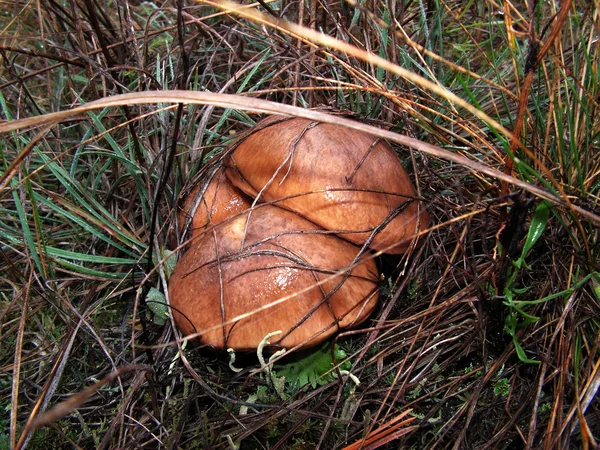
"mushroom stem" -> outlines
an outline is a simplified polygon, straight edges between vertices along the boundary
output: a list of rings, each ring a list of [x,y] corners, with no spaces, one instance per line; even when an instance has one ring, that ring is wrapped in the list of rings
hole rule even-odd
[[[228,348],[227,351],[230,356],[229,367],[233,372],[238,373],[242,371],[244,369],[235,367],[234,365],[236,358],[235,350],[232,348]]]
[[[262,339],[257,348],[257,356],[262,369],[266,369],[267,372],[270,372],[270,368],[268,367],[263,355],[263,351],[265,346],[270,344],[269,339],[274,336],[282,334],[282,330],[280,330],[269,333]]]

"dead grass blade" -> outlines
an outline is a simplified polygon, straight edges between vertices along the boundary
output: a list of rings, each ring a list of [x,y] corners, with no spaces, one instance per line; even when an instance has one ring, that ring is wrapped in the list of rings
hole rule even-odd
[[[80,327],[78,325],[72,329],[61,350],[41,392],[35,404],[32,409],[23,431],[15,448],[25,448],[31,435],[30,430],[31,423],[33,422],[40,411],[43,413],[57,388],[61,379],[69,358],[75,338]]]
[[[414,417],[410,417],[404,420],[403,419],[412,412],[412,409],[408,409],[393,419],[372,431],[364,438],[357,441],[343,448],[343,450],[375,449],[392,441],[404,435],[417,428],[419,426],[405,427],[416,419]]]
[[[96,392],[105,385],[126,373],[143,370],[141,366],[136,365],[132,365],[120,368],[104,377],[104,378],[91,386],[65,400],[35,419],[31,424],[30,431],[33,431],[39,428],[54,422],[64,417],[83,404]]]
[[[579,399],[571,408],[568,415],[568,419],[560,432],[564,432],[566,427],[570,422],[575,414],[577,414],[579,419],[579,424],[584,432],[584,437],[586,434],[586,430],[591,438],[591,434],[586,427],[584,415],[593,400],[598,397],[598,392],[600,389],[600,359],[598,359],[595,364],[592,373],[583,389]],[[570,431],[572,433],[574,432],[578,424],[577,422],[573,422]]]
[[[311,110],[254,98],[249,98],[241,95],[173,90],[171,91],[154,91],[117,95],[97,100],[70,110],[7,122],[0,124],[0,133],[40,126],[52,123],[93,110],[118,106],[162,103],[169,102],[189,104],[201,104],[243,110],[252,112],[300,117],[325,123],[333,123],[369,133],[432,156],[447,160],[502,181],[506,182],[562,207],[570,208],[575,213],[600,226],[600,216],[579,206],[573,205],[547,191],[503,173],[484,164],[425,142],[403,135],[320,111]],[[0,190],[4,189],[15,173],[16,168],[11,167],[12,171],[5,172],[0,179]]]
[[[251,20],[258,23],[270,26],[278,30],[288,31],[295,36],[316,44],[335,49],[362,60],[367,63],[372,64],[397,75],[463,108],[478,118],[490,125],[508,138],[512,137],[512,133],[498,122],[466,101],[440,85],[424,78],[370,52],[365,51],[332,37],[308,28],[263,14],[254,9],[243,8],[238,4],[224,0],[214,2],[209,0],[196,0],[200,3],[204,3]]]
[[[28,284],[24,288],[22,314],[19,321],[14,354],[12,380],[11,403],[10,434],[10,442],[11,448],[15,448],[17,433],[17,415],[20,385],[21,362],[23,347],[23,341],[28,315],[29,306],[28,305],[29,293],[34,273],[30,273]]]

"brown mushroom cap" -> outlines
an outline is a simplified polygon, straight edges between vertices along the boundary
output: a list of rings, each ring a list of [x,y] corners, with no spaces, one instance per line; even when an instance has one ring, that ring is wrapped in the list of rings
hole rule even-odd
[[[357,325],[364,321],[372,311],[378,298],[378,273],[373,260],[363,261],[351,270],[318,286],[314,285],[356,261],[359,248],[332,235],[324,234],[315,225],[293,213],[273,206],[264,205],[249,213],[223,222],[192,246],[177,264],[169,284],[169,295],[175,320],[184,335],[201,332],[201,342],[219,349],[228,348],[239,350],[254,350],[268,333],[280,330],[284,333],[271,339],[272,344],[287,348],[317,344],[340,329]],[[231,324],[226,322],[253,311],[258,312]],[[293,297],[269,307],[267,306],[287,296]]]
[[[259,195],[261,201],[275,201],[284,198],[277,205],[295,212],[326,229],[338,232],[341,237],[362,246],[375,230],[375,235],[369,246],[375,249],[385,249],[391,245],[399,243],[386,252],[398,254],[406,251],[411,237],[419,230],[427,228],[430,218],[421,204],[414,200],[415,190],[409,177],[397,156],[387,142],[365,133],[337,125],[318,123],[303,119],[283,119],[279,117],[271,117],[257,125],[256,130],[238,142],[226,162],[229,167],[225,173],[233,184],[252,197]]]
[[[230,182],[225,175],[224,169],[220,168],[214,174],[208,183],[198,183],[186,197],[179,218],[180,227],[184,227],[189,218],[191,218],[190,227],[190,237],[193,238],[201,234],[203,230],[212,225],[219,223],[228,218],[240,212],[250,208],[252,200]]]

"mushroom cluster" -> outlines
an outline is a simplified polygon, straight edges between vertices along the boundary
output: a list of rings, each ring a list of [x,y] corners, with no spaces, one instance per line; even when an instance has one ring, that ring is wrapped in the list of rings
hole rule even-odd
[[[264,120],[232,145],[221,166],[206,184],[197,186],[184,202],[179,221],[190,223],[190,247],[178,262],[169,283],[169,298],[176,324],[185,335],[200,333],[200,342],[220,349],[251,350],[257,348],[266,336],[275,331],[281,331],[273,345],[289,349],[316,345],[336,332],[362,323],[372,312],[378,299],[379,273],[368,248],[395,254],[405,253],[416,233],[428,227],[429,217],[415,197],[415,190],[398,157],[386,142],[364,133],[333,125],[274,116]]]

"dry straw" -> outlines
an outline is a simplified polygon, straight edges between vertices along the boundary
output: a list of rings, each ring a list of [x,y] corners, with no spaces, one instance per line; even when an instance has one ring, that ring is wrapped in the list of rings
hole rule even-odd
[[[0,124],[0,134],[34,127],[45,126],[42,134],[48,133],[52,125],[58,124],[62,120],[91,111],[110,107],[165,103],[199,104],[244,110],[249,112],[284,115],[304,118],[321,122],[341,125],[377,136],[429,155],[449,161],[502,181],[529,192],[556,205],[569,208],[575,213],[600,226],[600,216],[579,206],[573,205],[545,190],[515,178],[481,163],[425,142],[397,133],[385,130],[349,119],[322,112],[239,95],[177,90],[164,90],[124,94],[103,98],[69,110],[7,122]],[[14,160],[9,168],[0,179],[0,191],[4,189],[22,162],[34,146],[30,145]],[[38,141],[40,137],[38,136],[33,140]]]

